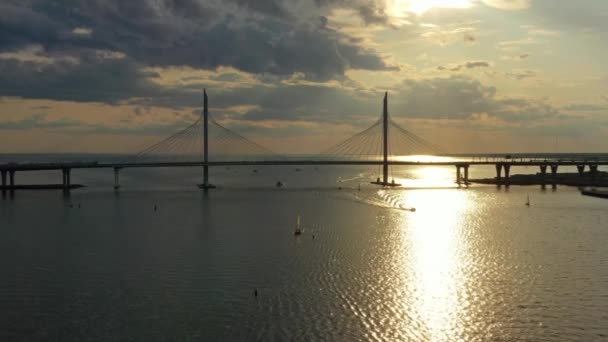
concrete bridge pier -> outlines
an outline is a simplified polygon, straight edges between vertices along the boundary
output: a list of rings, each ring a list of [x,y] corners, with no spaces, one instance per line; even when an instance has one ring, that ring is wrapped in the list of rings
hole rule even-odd
[[[541,188],[544,189],[546,188],[546,179],[547,169],[547,165],[540,165],[541,177],[542,181],[541,184]]]
[[[463,184],[468,185],[469,183],[469,166],[471,166],[466,164],[462,165],[458,165],[457,163],[456,168],[456,180],[458,185]]]
[[[510,164],[506,164],[504,165],[505,175],[505,180],[506,186],[509,186],[510,169],[512,165]]]
[[[62,171],[63,180],[62,185],[64,190],[69,190],[71,185],[71,169],[69,168],[63,168]]]
[[[598,165],[596,164],[590,164],[589,166],[592,179],[593,183],[596,184],[598,176]]]
[[[582,164],[584,165],[577,165],[577,169],[580,176],[583,176],[586,165]]]
[[[557,177],[558,165],[555,164],[550,166],[551,171],[552,175],[552,188],[555,189],[557,188]]]
[[[114,169],[114,189],[117,190],[121,187],[120,182],[120,176],[119,171],[120,173],[120,168],[116,167]]]
[[[11,188],[12,191],[15,185],[15,172],[17,171],[12,170],[10,171],[9,172],[9,185]]]
[[[1,173],[1,178],[3,191],[5,191],[6,185],[6,180],[7,172],[6,170],[2,170]]]
[[[495,165],[497,177],[496,175],[497,182],[498,187],[499,186],[501,185],[502,173],[502,164],[497,164]]]

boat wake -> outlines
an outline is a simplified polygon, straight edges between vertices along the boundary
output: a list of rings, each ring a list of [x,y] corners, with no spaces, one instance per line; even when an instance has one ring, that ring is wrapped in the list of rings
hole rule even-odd
[[[409,211],[413,212],[417,210],[415,208],[406,206],[406,204],[402,201],[400,197],[386,191],[382,190],[377,193],[380,197],[389,207],[401,210]]]
[[[338,180],[338,183],[341,183],[353,181],[364,178],[364,176],[363,174],[359,174],[358,176],[351,178],[346,179],[342,179],[341,176]]]
[[[351,192],[342,193],[339,198],[359,203],[383,208],[394,209],[405,211],[415,212],[417,210],[415,208],[406,206],[399,198],[399,197],[386,192],[386,191],[381,190],[372,197],[365,197],[365,194],[369,194],[371,193]],[[374,196],[377,195],[378,197]]]

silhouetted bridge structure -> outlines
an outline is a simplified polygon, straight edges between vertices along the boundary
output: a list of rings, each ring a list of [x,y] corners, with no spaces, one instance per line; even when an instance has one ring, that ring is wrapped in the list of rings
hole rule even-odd
[[[20,188],[16,183],[16,172],[62,170],[62,183],[51,186],[67,190],[73,187],[71,180],[71,171],[77,169],[114,169],[114,188],[120,188],[120,170],[131,168],[150,168],[203,167],[203,183],[198,186],[204,189],[214,188],[209,181],[209,167],[254,166],[381,166],[383,175],[371,183],[387,187],[400,186],[393,181],[389,181],[389,166],[454,166],[456,170],[455,181],[459,184],[469,184],[469,167],[477,165],[491,165],[495,166],[497,184],[509,184],[512,167],[539,167],[541,177],[549,183],[556,179],[559,166],[576,166],[582,176],[587,168],[593,178],[598,172],[598,167],[608,165],[608,160],[590,159],[561,159],[473,157],[469,159],[420,161],[393,159],[394,155],[402,156],[398,148],[409,147],[409,154],[436,154],[439,148],[395,124],[388,116],[388,95],[384,97],[382,118],[365,130],[326,151],[315,158],[299,159],[281,157],[269,150],[229,130],[211,119],[211,123],[222,133],[216,137],[218,142],[241,147],[239,153],[255,151],[266,158],[259,160],[217,160],[213,161],[209,159],[209,120],[208,99],[205,92],[203,113],[202,117],[190,126],[174,135],[144,150],[131,158],[118,162],[73,162],[15,163],[0,164],[1,184],[3,190],[12,190]],[[177,152],[184,152],[185,158],[190,160],[174,161],[159,160]],[[202,156],[201,160],[191,160],[193,155],[202,149]],[[389,127],[396,132],[394,142],[389,138]],[[547,176],[547,171],[551,171],[551,177]],[[157,160],[151,160],[155,156]]]
[[[115,188],[120,188],[119,173],[121,169],[136,168],[211,167],[254,166],[384,166],[384,162],[374,161],[350,161],[298,160],[268,160],[266,161],[232,161],[198,162],[168,162],[146,163],[100,163],[96,162],[76,163],[5,164],[0,166],[0,171],[2,175],[2,185],[4,189],[15,188],[15,176],[16,172],[39,171],[62,171],[63,176],[62,185],[66,189],[71,187],[71,171],[75,169],[113,169],[115,174]],[[388,161],[388,166],[454,166],[456,170],[456,182],[460,184],[469,184],[469,167],[478,165],[492,165],[496,167],[497,173],[497,178],[502,179],[501,184],[509,184],[510,171],[514,167],[539,167],[541,174],[547,174],[546,183],[551,184],[560,166],[576,166],[579,172],[583,173],[587,168],[592,174],[598,171],[598,166],[608,166],[608,161],[598,160],[599,161],[585,159],[579,160],[540,160],[532,158],[519,160],[481,160],[459,161]],[[388,182],[387,187],[394,184]],[[547,175],[549,170],[551,176]]]

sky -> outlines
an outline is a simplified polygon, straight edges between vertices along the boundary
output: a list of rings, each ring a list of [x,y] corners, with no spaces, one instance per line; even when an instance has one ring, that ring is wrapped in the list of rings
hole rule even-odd
[[[119,0],[1,0],[0,5],[0,153],[96,152],[133,153],[189,125],[200,115],[205,87],[209,95],[211,115],[221,124],[279,153],[315,153],[373,124],[381,115],[383,93],[389,92],[390,116],[401,126],[452,153],[583,152],[608,152],[608,17],[608,0]]]

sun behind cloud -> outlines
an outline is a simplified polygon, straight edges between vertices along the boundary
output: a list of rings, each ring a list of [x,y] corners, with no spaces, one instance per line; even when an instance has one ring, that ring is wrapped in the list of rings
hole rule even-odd
[[[389,14],[398,17],[407,12],[421,15],[433,8],[468,8],[472,6],[472,0],[387,0],[387,7]]]

